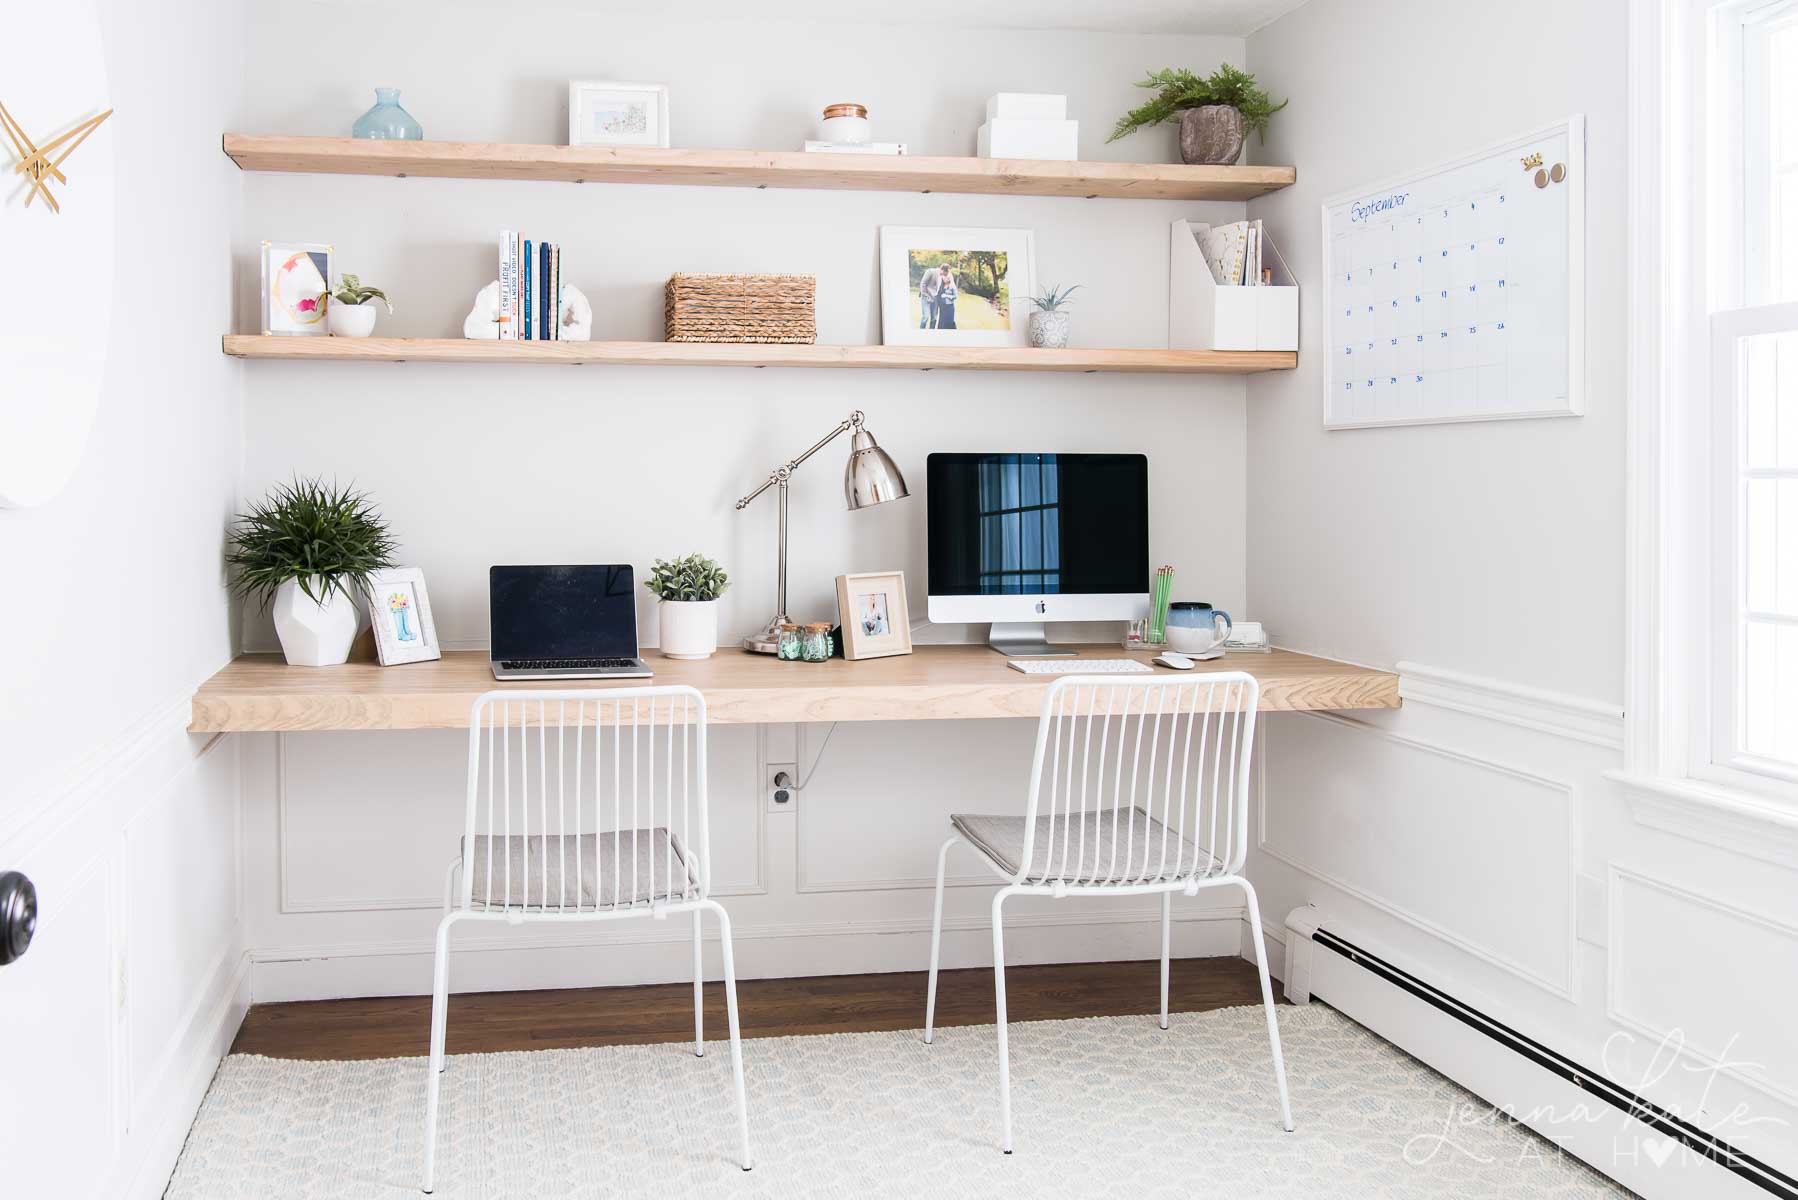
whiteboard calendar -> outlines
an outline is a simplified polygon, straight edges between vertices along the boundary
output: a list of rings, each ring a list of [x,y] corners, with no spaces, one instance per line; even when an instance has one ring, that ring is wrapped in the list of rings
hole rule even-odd
[[[1331,364],[1325,410],[1326,428],[1574,415],[1582,413],[1584,273],[1583,118],[1579,117],[1439,167],[1336,198],[1323,206],[1324,290]]]

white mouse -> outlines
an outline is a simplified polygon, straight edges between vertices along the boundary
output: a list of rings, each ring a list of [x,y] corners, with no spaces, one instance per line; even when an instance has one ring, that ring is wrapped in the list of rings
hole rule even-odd
[[[1154,662],[1159,665],[1178,670],[1192,670],[1196,664],[1191,658],[1177,652],[1167,651],[1155,657]]]

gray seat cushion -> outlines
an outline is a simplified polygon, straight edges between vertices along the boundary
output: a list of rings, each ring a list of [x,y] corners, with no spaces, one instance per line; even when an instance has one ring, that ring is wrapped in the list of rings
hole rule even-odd
[[[1029,879],[1083,883],[1104,881],[1109,875],[1112,882],[1156,882],[1215,874],[1220,866],[1217,860],[1140,808],[1054,815],[1052,836],[1050,815],[1038,816]],[[1022,816],[958,814],[951,816],[952,827],[1008,874],[1016,874],[1021,864],[1026,823]]]
[[[492,857],[491,907],[568,908],[613,908],[696,893],[698,886],[697,866],[690,864],[680,840],[663,827],[608,833],[558,837],[477,835],[465,860],[472,875],[472,906],[489,907],[488,877],[490,845]]]

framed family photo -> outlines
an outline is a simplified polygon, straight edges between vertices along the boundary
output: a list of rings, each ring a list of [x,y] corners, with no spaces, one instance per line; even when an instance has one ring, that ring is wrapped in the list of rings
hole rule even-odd
[[[379,662],[384,666],[435,660],[442,658],[422,570],[415,568],[388,568],[369,575],[367,596]]]
[[[669,90],[666,85],[634,82],[574,81],[569,86],[569,146],[644,146],[669,147]]]
[[[328,334],[326,315],[329,299],[333,246],[326,244],[265,242],[261,243],[261,304],[262,330],[265,335],[303,336],[324,336]]]
[[[844,658],[854,660],[908,654],[913,650],[903,572],[878,572],[840,575],[836,581]]]
[[[1006,346],[1027,344],[1027,303],[1035,291],[1033,234],[1030,230],[882,226],[881,231],[881,299],[883,343],[890,345]]]

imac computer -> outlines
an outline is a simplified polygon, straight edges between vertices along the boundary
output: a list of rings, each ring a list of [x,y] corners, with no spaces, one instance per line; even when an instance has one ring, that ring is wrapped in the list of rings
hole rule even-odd
[[[933,623],[991,622],[990,647],[1011,657],[1073,654],[1047,643],[1044,626],[1049,621],[1137,620],[1147,616],[1149,581],[1147,459],[1141,454],[933,453],[927,466],[928,616]]]

